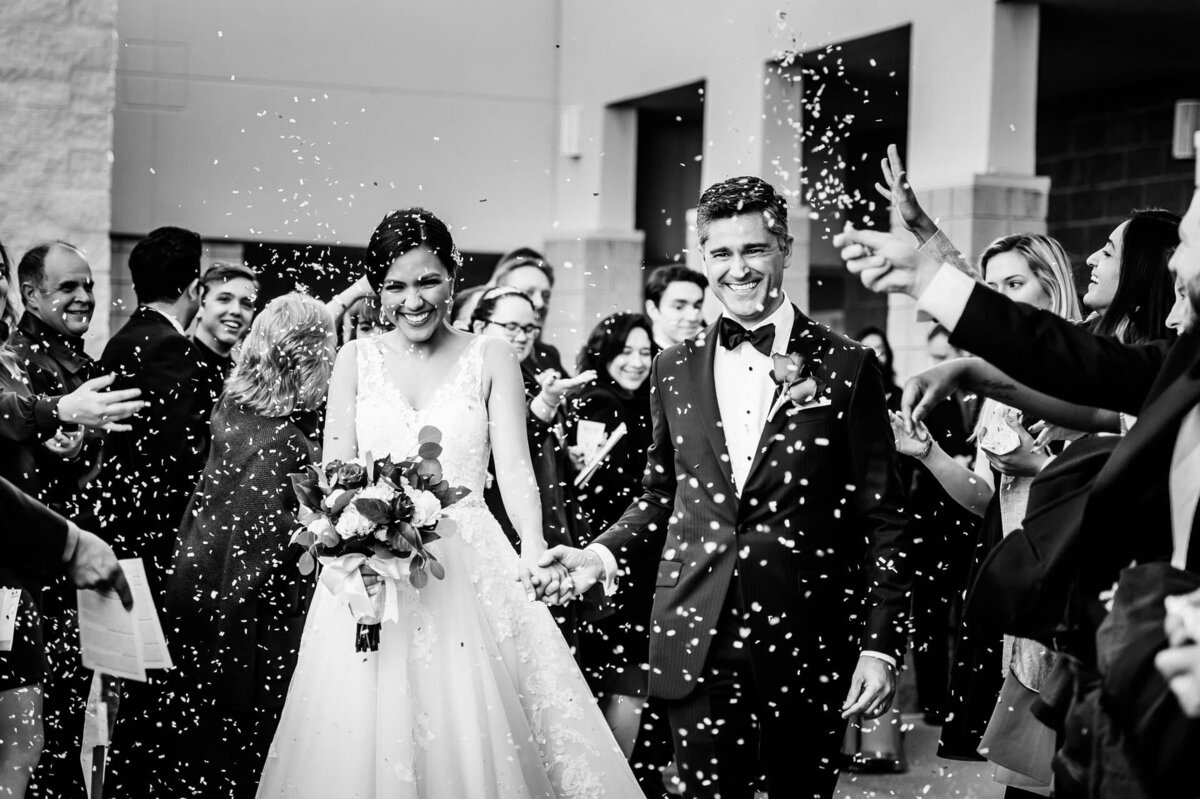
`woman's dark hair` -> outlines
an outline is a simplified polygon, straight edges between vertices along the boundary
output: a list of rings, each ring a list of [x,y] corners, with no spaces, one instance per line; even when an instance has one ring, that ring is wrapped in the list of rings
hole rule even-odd
[[[650,321],[640,313],[620,312],[611,315],[600,321],[591,332],[577,359],[578,372],[595,370],[598,376],[606,375],[608,366],[623,350],[630,332],[639,328],[645,331],[651,342],[653,337]]]
[[[461,265],[461,256],[446,225],[430,211],[419,207],[413,207],[395,211],[387,215],[375,229],[368,245],[367,258],[367,277],[373,289],[378,293],[389,268],[396,259],[417,248],[424,248],[440,259],[452,281]]]
[[[1135,210],[1128,219],[1123,236],[1117,288],[1110,305],[1093,324],[1092,331],[1100,335],[1114,336],[1128,344],[1174,338],[1173,333],[1165,324],[1174,302],[1174,279],[1168,268],[1170,258],[1179,243],[1180,216],[1162,209]]]
[[[886,356],[886,362],[879,358],[879,366],[883,376],[885,388],[895,384],[894,351],[886,334],[881,328],[874,326],[864,328],[854,337],[855,341],[862,342],[867,336],[874,335],[881,339]]]
[[[470,318],[470,322],[479,321],[490,321],[500,300],[511,297],[523,299],[529,304],[530,308],[536,310],[531,299],[523,292],[513,287],[505,286],[488,287],[480,294]]]

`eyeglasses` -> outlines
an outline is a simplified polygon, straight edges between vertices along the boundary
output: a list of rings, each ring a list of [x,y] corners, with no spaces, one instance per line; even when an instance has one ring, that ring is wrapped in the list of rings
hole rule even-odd
[[[525,333],[528,337],[535,338],[542,332],[542,326],[537,324],[521,325],[515,322],[509,322],[503,323],[490,320],[486,320],[486,324],[495,325],[504,329],[511,334],[515,335],[520,332]]]

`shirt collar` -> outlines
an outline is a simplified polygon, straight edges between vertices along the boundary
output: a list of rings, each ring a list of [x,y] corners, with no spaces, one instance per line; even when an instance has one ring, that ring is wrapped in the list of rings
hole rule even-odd
[[[789,297],[784,291],[782,303],[772,314],[749,327],[748,330],[753,330],[769,324],[774,324],[775,332],[771,352],[781,354],[786,353],[791,336],[795,321],[795,314]],[[736,322],[741,323],[729,314],[728,310],[723,308],[721,317],[729,318]]]
[[[158,314],[165,318],[180,335],[187,335],[183,327],[179,321],[174,315],[153,306],[146,305],[141,307]]]

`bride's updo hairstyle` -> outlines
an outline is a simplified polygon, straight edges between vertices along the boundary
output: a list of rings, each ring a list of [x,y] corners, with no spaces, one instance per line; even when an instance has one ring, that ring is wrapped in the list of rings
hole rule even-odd
[[[325,401],[332,372],[335,350],[335,330],[329,313],[321,302],[307,295],[292,293],[273,299],[255,319],[243,344],[241,357],[226,384],[225,397],[264,417],[284,417],[294,413],[318,410]]]
[[[446,225],[433,213],[419,206],[395,211],[387,215],[376,228],[369,242],[367,259],[368,269],[367,277],[372,288],[378,293],[389,269],[396,259],[417,248],[426,249],[439,258],[453,282],[462,261],[461,256]]]

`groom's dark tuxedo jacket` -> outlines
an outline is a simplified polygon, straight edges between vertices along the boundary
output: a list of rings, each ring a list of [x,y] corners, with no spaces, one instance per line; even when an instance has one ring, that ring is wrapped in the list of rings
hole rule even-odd
[[[980,285],[975,286],[949,341],[987,360],[1012,377],[1037,390],[1068,401],[1137,415],[1137,422],[1115,449],[1097,476],[1084,508],[1082,526],[1090,573],[1105,584],[1088,587],[1109,589],[1118,572],[1135,560],[1140,563],[1171,560],[1173,545],[1168,486],[1171,460],[1183,417],[1200,402],[1200,330],[1183,334],[1174,342],[1161,341],[1140,345],[1125,345],[1113,338],[1093,335],[1053,314],[1013,302]],[[1192,519],[1188,569],[1200,572],[1200,515]]]
[[[665,350],[655,359],[651,379],[653,436],[641,497],[596,541],[616,553],[624,550],[636,557],[659,557],[650,644],[650,694],[676,700],[691,693],[702,673],[719,618],[732,586],[746,614],[746,638],[760,690],[802,690],[821,695],[844,689],[861,648],[901,657],[907,639],[908,573],[900,545],[905,519],[881,377],[872,352],[814,322],[793,308],[796,315],[788,351],[802,354],[828,386],[829,405],[779,413],[765,423],[742,495],[735,492],[713,377],[715,351],[720,346],[715,323],[695,338]]]

